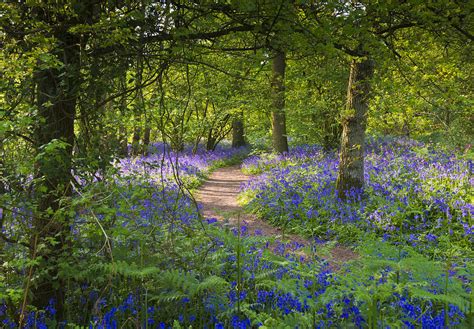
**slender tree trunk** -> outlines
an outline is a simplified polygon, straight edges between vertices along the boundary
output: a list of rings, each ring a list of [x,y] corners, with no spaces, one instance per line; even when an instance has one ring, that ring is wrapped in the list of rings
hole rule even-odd
[[[8,175],[3,160],[5,155],[3,141],[4,140],[0,139],[0,199],[1,199],[3,195],[7,192],[7,190],[5,182],[6,178]],[[3,232],[3,226],[5,213],[5,209],[0,205],[0,231]],[[4,246],[0,244],[0,248]]]
[[[120,157],[125,157],[129,156],[128,144],[127,135],[127,129],[121,122],[118,131],[118,153]]]
[[[137,104],[135,104],[135,113],[134,117],[135,119],[135,123],[132,140],[132,154],[135,156],[139,155],[144,148],[140,146],[140,142],[142,133],[142,112],[145,111],[144,106],[143,89],[137,90],[138,96]],[[141,84],[141,69],[139,69],[137,81],[137,84]],[[144,138],[143,140],[145,140],[145,136]]]
[[[232,147],[235,148],[241,147],[246,145],[244,130],[243,111],[240,111],[237,116],[233,119],[232,124]]]
[[[452,120],[451,119],[451,111],[449,107],[445,109],[445,124],[447,129],[449,129]]]
[[[174,121],[173,127],[171,129],[169,139],[170,137],[170,146],[173,151],[180,152],[184,150],[184,138],[182,132],[180,128],[180,120],[181,118],[177,116],[173,121]]]
[[[341,139],[341,126],[338,122],[334,114],[329,111],[325,111],[322,113],[323,117],[324,134],[323,139],[323,148],[327,151],[338,147],[339,143]]]
[[[144,151],[144,145],[140,146],[140,143],[142,131],[142,114],[145,113],[145,104],[143,90],[142,86],[143,76],[143,56],[144,48],[143,39],[144,35],[142,29],[140,29],[140,44],[137,55],[136,70],[136,78],[135,87],[139,89],[137,89],[137,97],[135,107],[135,119],[136,119],[132,141],[132,152],[134,156],[138,155]],[[144,16],[144,5],[143,1],[140,1],[140,8]],[[146,113],[144,116],[146,122]]]
[[[37,105],[38,109],[36,121],[38,123],[36,135],[37,158],[35,163],[37,184],[35,188],[35,195],[37,199],[37,213],[34,217],[33,225],[35,234],[32,238],[32,249],[38,263],[32,287],[33,304],[40,309],[45,309],[51,298],[55,300],[59,319],[63,317],[64,303],[64,284],[59,275],[59,264],[66,259],[70,234],[69,230],[71,219],[66,212],[60,212],[60,208],[67,204],[67,200],[71,197],[72,191],[71,186],[72,154],[74,139],[74,124],[76,112],[77,93],[80,80],[79,60],[80,52],[78,38],[67,31],[66,23],[64,28],[58,28],[55,35],[61,46],[54,54],[64,64],[63,68],[49,68],[40,70],[35,73],[35,79],[37,86]]]
[[[273,63],[272,67],[273,71],[272,84],[272,94],[273,100],[271,117],[272,115],[272,135],[273,147],[276,152],[281,153],[288,151],[288,147],[286,127],[285,104],[285,89],[284,85],[286,61],[285,60],[285,53],[282,51],[278,51],[273,59]]]
[[[142,149],[143,147],[142,153],[143,151],[143,155],[148,155],[149,153],[150,136],[151,130],[150,126],[146,122],[143,136]]]
[[[209,130],[207,139],[206,144],[206,149],[207,151],[211,151],[215,149],[216,139],[216,138],[213,133],[213,129],[211,127]]]
[[[342,120],[343,131],[342,132],[339,169],[337,181],[337,188],[338,194],[341,199],[346,199],[349,195],[351,190],[359,190],[363,189],[364,183],[364,155],[365,133],[367,121],[367,113],[370,96],[371,84],[370,80],[372,79],[374,70],[374,62],[370,59],[365,59],[361,61],[353,60],[351,64],[347,96],[347,103]]]
[[[139,116],[136,119],[137,122],[134,128],[132,140],[132,144],[131,153],[134,157],[135,156],[139,155],[140,151],[140,147],[141,129],[140,125],[141,123],[141,116]]]
[[[128,142],[129,132],[127,128],[124,123],[124,119],[119,121],[118,134],[119,154],[122,158],[131,155],[128,148]],[[124,116],[127,110],[127,96],[124,94],[120,99],[120,106],[119,110],[120,116]],[[127,89],[126,82],[126,77],[127,71],[125,67],[120,75],[119,80],[120,91],[123,91]]]

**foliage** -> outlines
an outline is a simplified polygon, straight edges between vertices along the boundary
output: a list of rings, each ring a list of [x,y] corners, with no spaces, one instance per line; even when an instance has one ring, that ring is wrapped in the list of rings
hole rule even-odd
[[[382,242],[373,237],[357,251],[363,256],[336,273],[309,248],[296,253],[302,246],[269,240],[265,237],[248,235],[244,222],[237,228],[223,228],[213,219],[200,219],[192,201],[169,176],[173,173],[171,166],[177,161],[185,182],[187,174],[199,178],[199,173],[237,153],[223,150],[216,154],[206,153],[191,155],[167,153],[162,164],[160,152],[136,159],[125,159],[118,164],[118,175],[91,184],[75,198],[74,207],[78,210],[73,230],[78,247],[69,257],[75,260],[62,263],[60,275],[68,281],[68,323],[103,328],[127,324],[146,327],[207,326],[242,328],[251,326],[276,327],[353,325],[357,327],[386,325],[429,326],[464,323],[468,295],[460,278],[468,278],[473,269],[462,265],[429,259],[414,248]],[[15,275],[3,276],[10,290],[3,290],[2,322],[12,326],[23,291],[20,284],[14,291]],[[56,325],[54,301],[46,310],[29,311],[25,324],[26,328]],[[26,268],[32,264],[13,261],[7,265],[12,270]],[[298,152],[299,158],[288,158],[293,164],[304,159],[309,152]],[[444,290],[445,275],[449,276],[448,290]],[[163,164],[164,180],[157,174]],[[13,244],[9,252],[19,252]]]
[[[472,75],[473,7],[466,1],[270,1],[266,0],[164,1],[138,0],[108,1],[28,1],[1,2],[0,9],[0,318],[4,327],[54,327],[66,320],[70,326],[123,327],[262,327],[419,326],[464,325],[474,308],[472,297],[469,315],[461,298],[472,273],[472,164],[473,154]],[[225,148],[235,121],[244,122],[244,139],[254,147],[253,155],[245,161],[244,171],[262,175],[254,179],[241,197],[250,209],[275,225],[314,238],[360,245],[367,240],[367,249],[358,249],[363,257],[343,273],[333,273],[331,267],[307,249],[302,261],[293,250],[300,247],[245,234],[245,223],[235,232],[201,217],[191,194],[213,169],[243,160],[249,150]],[[366,155],[366,194],[355,191],[343,205],[333,191],[338,162],[335,155],[344,121],[349,64],[369,58],[376,63],[374,80],[365,82],[374,90],[367,127],[374,136],[400,135],[425,141],[427,145],[407,139],[371,141]],[[271,65],[275,52],[286,53],[285,98],[278,101],[286,115],[288,138],[293,149],[286,155],[267,154],[271,140],[272,84]],[[378,264],[372,250],[384,249],[384,259]],[[317,143],[323,146],[296,146],[301,143]],[[392,279],[405,270],[402,281]],[[435,283],[445,287],[433,293]],[[398,259],[388,259],[396,249]],[[423,277],[422,269],[434,274]]]
[[[335,296],[353,298],[364,304],[362,311],[369,327],[376,327],[383,324],[411,326],[418,321],[426,326],[445,326],[447,317],[425,317],[425,312],[436,310],[454,315],[464,318],[463,312],[470,314],[472,271],[471,267],[473,238],[472,221],[472,179],[469,173],[468,162],[451,154],[434,150],[431,146],[405,139],[370,140],[365,160],[367,185],[364,191],[353,191],[348,203],[338,199],[335,187],[337,160],[333,153],[325,153],[319,146],[304,146],[294,149],[287,154],[252,156],[244,161],[243,168],[248,173],[259,174],[244,187],[241,200],[252,211],[263,218],[294,233],[304,234],[318,241],[336,240],[344,244],[355,244],[362,257],[353,263],[328,291],[330,301]],[[394,303],[401,307],[416,305],[411,314],[401,313]]]
[[[467,160],[459,159],[448,153],[438,152],[423,144],[404,139],[392,140],[382,141],[373,140],[369,143],[365,161],[367,185],[363,195],[358,191],[353,191],[350,203],[343,203],[338,199],[334,189],[338,161],[333,152],[326,153],[318,146],[294,148],[289,154],[277,156],[251,157],[244,161],[244,170],[251,173],[262,172],[262,176],[256,178],[249,182],[243,197],[250,209],[262,216],[272,220],[279,225],[287,223],[297,231],[321,238],[336,237],[339,230],[344,230],[346,225],[354,226],[363,231],[369,230],[382,235],[387,239],[398,239],[401,233],[405,241],[422,248],[428,240],[425,235],[430,234],[438,236],[446,234],[467,250],[472,242],[472,204],[471,180]],[[339,239],[357,239],[343,236]]]

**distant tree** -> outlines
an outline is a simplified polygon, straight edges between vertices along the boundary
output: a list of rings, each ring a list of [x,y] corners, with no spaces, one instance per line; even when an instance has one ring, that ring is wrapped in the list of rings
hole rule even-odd
[[[245,135],[244,130],[244,117],[243,119],[244,114],[243,111],[239,111],[234,117],[232,123],[232,147],[236,148],[241,147],[246,145]]]

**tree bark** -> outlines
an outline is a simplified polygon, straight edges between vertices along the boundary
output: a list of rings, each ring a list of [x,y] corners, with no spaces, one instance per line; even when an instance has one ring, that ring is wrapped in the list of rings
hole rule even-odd
[[[39,262],[36,268],[36,276],[32,287],[33,305],[43,310],[49,303],[51,298],[55,299],[57,313],[60,320],[63,316],[64,304],[64,285],[59,275],[59,266],[67,252],[70,235],[69,227],[72,219],[67,213],[60,210],[68,201],[72,194],[71,182],[72,176],[72,153],[74,141],[74,124],[76,112],[76,103],[80,82],[79,60],[80,56],[79,39],[67,31],[66,23],[63,28],[59,28],[54,32],[60,46],[53,54],[63,63],[63,68],[51,68],[39,69],[35,74],[35,81],[37,85],[37,96],[36,100],[38,109],[36,120],[38,124],[36,132],[36,150],[35,175],[36,179],[35,192],[37,199],[37,211],[33,221],[35,236],[32,237],[32,251],[36,250],[36,258]],[[39,244],[44,245],[39,249]]]
[[[180,152],[184,151],[185,145],[184,137],[182,131],[180,122],[181,118],[177,116],[172,120],[174,121],[173,126],[171,128],[169,136],[170,140],[170,146],[172,150],[176,152]]]
[[[246,145],[244,130],[243,111],[240,111],[237,116],[233,119],[232,124],[232,147],[235,148],[241,147]]]
[[[364,59],[361,61],[353,60],[351,64],[347,95],[347,103],[342,120],[342,130],[340,157],[339,169],[336,187],[338,192],[338,196],[342,199],[347,199],[352,191],[361,191],[364,186],[364,155],[365,133],[367,122],[367,116],[368,104],[370,99],[371,81],[374,71],[374,62],[370,59]]]
[[[143,137],[142,147],[142,151],[143,155],[148,155],[149,153],[150,136],[151,130],[150,126],[146,122]]]
[[[132,140],[131,151],[131,155],[136,156],[140,154],[140,145],[141,131],[141,127],[139,126],[141,123],[141,116],[136,117],[136,122],[137,122],[134,128]]]
[[[127,134],[127,130],[125,126],[121,123],[118,129],[118,155],[123,158],[129,156],[128,143]]]
[[[119,156],[122,157],[126,157],[131,155],[128,148],[129,132],[122,119],[119,122],[118,132]],[[125,93],[120,97],[119,104],[119,110],[120,116],[124,116],[127,110],[127,97]],[[120,91],[122,92],[127,89],[126,82],[126,70],[127,69],[123,68],[119,80]]]
[[[215,149],[216,142],[216,138],[213,133],[213,128],[210,128],[208,132],[208,135],[206,143],[206,149],[207,151],[211,151]]]
[[[286,63],[285,58],[285,53],[282,51],[278,51],[273,59],[272,72],[273,70],[272,85],[272,94],[273,100],[271,117],[272,115],[272,141],[274,150],[278,153],[288,152],[288,146],[286,129],[285,102],[285,88],[284,84]]]

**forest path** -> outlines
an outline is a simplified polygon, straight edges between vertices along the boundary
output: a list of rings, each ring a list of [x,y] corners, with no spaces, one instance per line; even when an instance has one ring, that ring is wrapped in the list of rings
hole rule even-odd
[[[197,191],[196,195],[196,200],[202,205],[201,214],[206,218],[215,218],[221,222],[228,223],[233,227],[237,227],[240,219],[240,224],[246,226],[250,235],[257,233],[263,236],[274,237],[278,237],[282,235],[281,229],[272,226],[266,222],[256,217],[255,215],[246,213],[243,208],[239,205],[237,200],[241,184],[246,182],[252,177],[242,173],[239,164],[216,169]],[[298,236],[286,236],[286,240],[294,241],[306,245],[310,242]]]
[[[252,176],[243,174],[239,164],[216,169],[195,193],[195,200],[202,205],[201,214],[206,218],[214,218],[223,223],[227,223],[234,227],[239,227],[239,219],[241,224],[246,226],[250,235],[258,234],[267,237],[273,237],[280,241],[283,237],[283,233],[281,229],[273,226],[252,214],[246,213],[244,209],[239,205],[237,200],[241,184],[247,182]],[[330,262],[333,267],[338,268],[342,263],[358,257],[353,251],[345,247],[337,246],[331,249],[330,255],[322,256]],[[284,240],[310,246],[310,240],[294,234],[289,235],[285,233]]]

